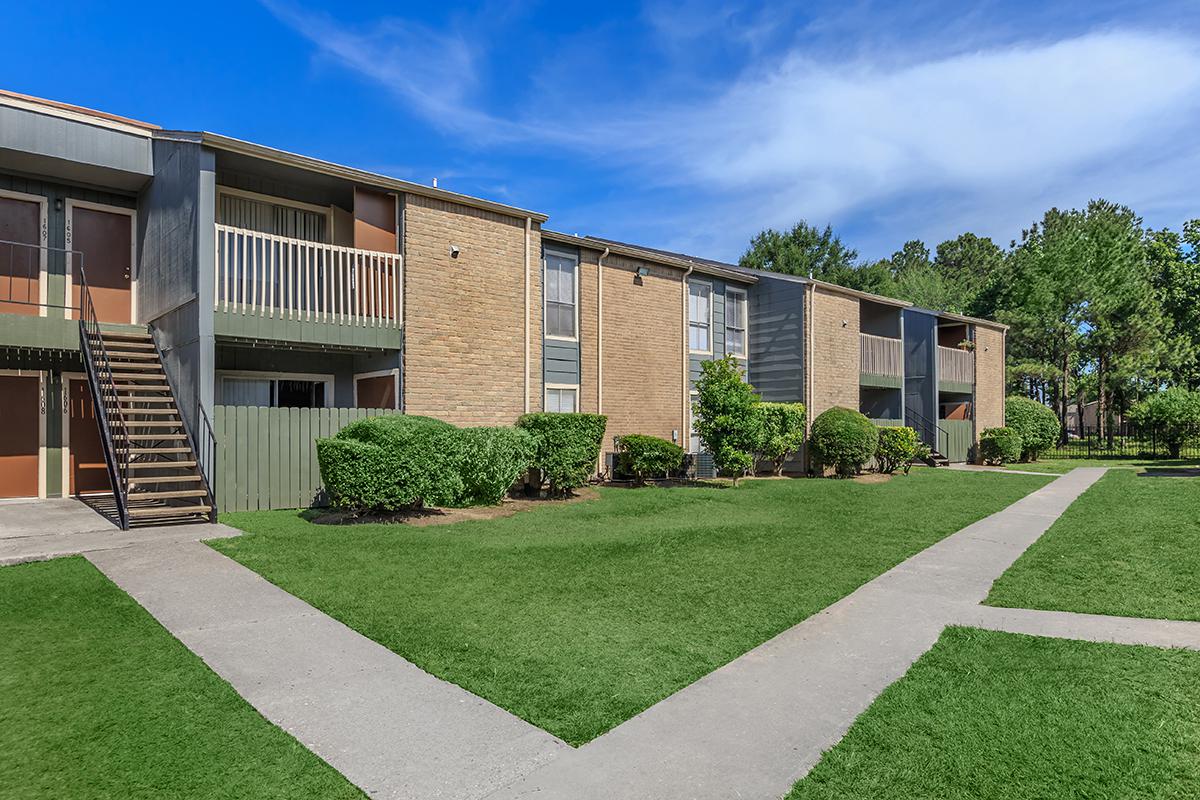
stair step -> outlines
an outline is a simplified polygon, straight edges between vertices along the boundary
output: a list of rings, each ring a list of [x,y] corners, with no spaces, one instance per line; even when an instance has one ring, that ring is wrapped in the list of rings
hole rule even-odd
[[[162,365],[156,361],[155,362],[133,363],[113,363],[111,368],[122,372],[114,372],[114,377],[130,371],[137,371],[130,374],[140,374],[146,372],[162,372]]]
[[[119,390],[129,390],[152,391],[162,392],[168,390],[169,386],[164,383],[160,384],[114,384],[115,388]]]
[[[160,382],[164,380],[161,368],[155,365],[154,372],[115,372],[111,373],[111,377],[115,380],[119,379],[145,381]]]
[[[153,461],[131,462],[127,465],[129,469],[167,469],[194,468],[198,463],[194,460],[167,460],[165,461]]]
[[[191,475],[163,476],[134,477],[129,479],[128,483],[132,486],[137,486],[149,484],[168,483],[190,483],[201,482],[201,475]]]
[[[132,361],[158,361],[158,352],[141,350],[137,351],[128,351],[117,349],[107,349],[108,354],[112,359],[116,359]]]
[[[187,489],[185,490],[176,490],[156,492],[145,492],[131,493],[128,497],[132,500],[161,499],[173,499],[193,497],[207,497],[207,490],[203,489]]]
[[[138,434],[126,434],[119,432],[114,432],[114,436],[131,441],[176,441],[185,440],[189,437],[184,433],[160,433]]]
[[[125,403],[135,402],[142,403],[169,403],[174,404],[174,398],[169,397],[165,398],[159,397],[142,397],[130,395],[118,395],[118,399],[125,402],[120,406],[124,411],[126,407]],[[163,409],[133,409],[145,413],[152,413]],[[169,412],[175,413],[173,409]]]
[[[117,450],[125,452],[132,456],[139,455],[165,454],[174,453],[182,453],[191,454],[193,450],[189,447],[161,448],[132,448],[127,450],[118,446]]]
[[[102,339],[106,341],[113,340],[118,340],[141,341],[152,342],[152,336],[147,332],[131,332],[102,330],[100,334]]]
[[[133,428],[178,428],[182,427],[182,421],[136,420],[125,419],[126,427]],[[123,416],[129,416],[123,412]]]
[[[112,342],[110,347],[109,341],[105,339],[105,349],[111,354],[124,351],[155,351],[155,346],[153,342],[117,341]]]
[[[131,518],[166,517],[188,516],[199,514],[209,514],[212,510],[210,506],[204,505],[188,505],[184,506],[160,506],[129,509],[128,514]]]

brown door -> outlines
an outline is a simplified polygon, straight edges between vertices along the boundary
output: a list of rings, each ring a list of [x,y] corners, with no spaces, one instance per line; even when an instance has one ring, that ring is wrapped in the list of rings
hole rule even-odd
[[[130,323],[132,306],[132,238],[131,219],[129,215],[79,207],[73,207],[71,217],[71,249],[82,254],[83,267],[99,321],[108,322]],[[73,303],[79,304],[79,271],[73,264]]]
[[[69,409],[69,490],[71,494],[110,492],[111,488],[93,401],[87,381],[83,379],[70,379],[68,387]]]
[[[356,405],[360,408],[397,409],[395,385],[395,377],[390,374],[381,376],[363,377],[355,378],[356,392]]]
[[[0,197],[0,313],[35,315],[39,313],[40,289],[41,251],[35,246],[25,247],[10,242],[32,245],[39,245],[41,238],[41,208],[39,203],[4,197]]]
[[[34,497],[38,496],[39,478],[39,377],[0,375],[0,407],[3,411],[3,424],[0,428],[0,497]]]

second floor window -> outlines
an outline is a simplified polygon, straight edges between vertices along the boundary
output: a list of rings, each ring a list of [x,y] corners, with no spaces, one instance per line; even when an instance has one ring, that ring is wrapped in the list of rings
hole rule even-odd
[[[576,305],[577,299],[576,284],[577,262],[571,258],[550,253],[545,255],[545,332],[547,336],[573,339],[577,337],[576,324]]]
[[[692,351],[708,353],[712,350],[711,341],[711,285],[704,283],[690,283],[688,288],[689,294],[689,346]]]
[[[745,357],[747,353],[746,321],[747,315],[747,297],[745,292],[739,290],[727,289],[726,294],[725,329],[725,338],[726,352],[739,357]]]

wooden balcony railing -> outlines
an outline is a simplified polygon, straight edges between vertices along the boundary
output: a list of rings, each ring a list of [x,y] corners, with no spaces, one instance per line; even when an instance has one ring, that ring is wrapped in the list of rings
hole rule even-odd
[[[372,251],[283,237],[216,223],[216,241],[214,310],[351,325],[399,327],[403,319],[401,283],[404,263],[400,254]]]
[[[940,381],[947,381],[965,384],[974,384],[974,352],[967,350],[938,346],[938,376]]]
[[[860,332],[860,347],[861,373],[886,376],[903,377],[904,371],[902,343],[900,339],[885,337]]]

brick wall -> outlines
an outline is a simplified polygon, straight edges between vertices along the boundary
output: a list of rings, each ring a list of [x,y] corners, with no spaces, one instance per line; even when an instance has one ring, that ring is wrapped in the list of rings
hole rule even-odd
[[[998,427],[1004,425],[1005,367],[1004,332],[982,326],[976,326],[976,427],[977,433],[987,428]]]
[[[525,220],[426,197],[406,195],[404,212],[406,329],[405,334],[404,389],[406,413],[434,416],[459,425],[512,424],[524,410],[524,300]],[[535,222],[530,239],[530,410],[542,408],[541,358],[540,231]],[[457,259],[449,255],[452,244],[461,250]]]
[[[811,365],[812,407],[808,410],[810,420],[833,405],[859,410],[860,363],[859,318],[860,301],[856,298],[836,293],[821,287],[814,287],[811,327]]]

